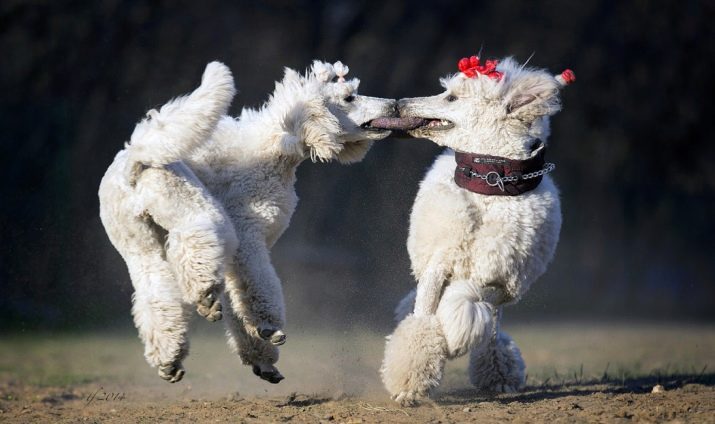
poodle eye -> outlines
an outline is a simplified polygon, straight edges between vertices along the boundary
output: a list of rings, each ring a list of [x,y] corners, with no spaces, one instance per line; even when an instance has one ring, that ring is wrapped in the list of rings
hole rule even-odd
[[[444,99],[449,102],[453,102],[457,100],[458,98],[455,96],[451,94]]]
[[[353,101],[356,98],[354,97],[356,96],[350,95],[346,97],[345,96],[344,101],[349,103]]]

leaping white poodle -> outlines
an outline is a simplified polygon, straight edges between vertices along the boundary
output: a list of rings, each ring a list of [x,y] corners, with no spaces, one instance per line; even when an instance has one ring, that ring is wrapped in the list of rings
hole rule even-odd
[[[274,384],[284,378],[274,366],[278,359],[278,346],[285,341],[284,327],[285,315],[281,284],[271,262],[269,250],[287,227],[298,200],[294,189],[296,167],[308,157],[315,161],[360,162],[375,141],[386,137],[390,131],[370,126],[371,119],[395,115],[395,101],[358,95],[358,79],[345,80],[349,68],[339,62],[332,64],[316,61],[304,76],[288,68],[268,101],[258,110],[244,109],[238,119],[225,115],[235,93],[232,75],[226,66],[216,61],[207,66],[200,86],[189,95],[170,101],[158,110],[151,110],[136,127],[126,148],[119,152],[103,177],[99,190],[101,219],[110,239],[127,264],[134,289],[132,310],[149,365],[158,368],[159,376],[171,382],[179,381],[184,373],[182,361],[188,353],[187,327],[192,307],[212,322],[225,315],[229,345],[259,377]]]
[[[559,89],[576,78],[570,70],[555,77],[545,71],[518,65],[513,59],[481,62],[476,56],[459,61],[460,72],[440,80],[446,91],[436,96],[399,100],[398,105],[403,126],[412,136],[426,138],[449,149],[438,157],[422,182],[412,210],[407,245],[417,286],[396,308],[397,328],[388,339],[381,374],[386,388],[398,403],[410,405],[427,396],[440,382],[446,360],[461,356],[471,350],[469,373],[471,382],[480,390],[504,392],[518,390],[525,382],[525,366],[518,348],[512,339],[499,328],[502,305],[517,302],[546,268],[554,254],[562,224],[558,191],[548,173],[555,167],[544,161],[550,116],[560,110]]]

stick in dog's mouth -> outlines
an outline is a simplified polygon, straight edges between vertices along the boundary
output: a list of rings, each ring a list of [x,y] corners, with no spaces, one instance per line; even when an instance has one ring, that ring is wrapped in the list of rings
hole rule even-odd
[[[413,130],[443,130],[452,128],[454,124],[448,120],[417,117],[383,117],[377,118],[367,123],[369,127],[390,130],[412,131]]]
[[[368,121],[360,125],[361,129],[378,132],[389,131],[393,129],[385,125],[381,125],[383,120],[394,119],[392,118],[378,118]]]

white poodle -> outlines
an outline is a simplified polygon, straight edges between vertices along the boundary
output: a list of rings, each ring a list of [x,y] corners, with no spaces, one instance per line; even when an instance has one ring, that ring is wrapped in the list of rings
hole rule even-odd
[[[200,86],[189,95],[171,101],[139,123],[124,150],[120,151],[104,176],[99,189],[101,219],[111,241],[126,261],[135,291],[133,298],[133,314],[149,365],[159,368],[159,376],[171,382],[180,381],[184,372],[182,362],[188,352],[187,327],[192,305],[211,322],[225,315],[229,345],[258,376],[274,384],[284,378],[274,366],[278,358],[277,345],[284,343],[284,302],[280,281],[271,263],[269,250],[287,227],[298,200],[294,189],[296,168],[303,160],[353,162],[361,161],[374,141],[386,137],[390,131],[371,127],[371,119],[396,114],[395,101],[357,95],[358,79],[345,80],[348,68],[340,62],[332,64],[316,61],[304,76],[288,68],[267,103],[260,110],[244,109],[238,119],[225,115],[235,93],[232,75],[226,66],[215,61],[207,66]]]
[[[525,383],[525,368],[519,349],[508,335],[499,329],[501,305],[517,302],[536,279],[543,274],[555,251],[561,226],[561,216],[558,192],[548,173],[555,166],[544,162],[545,143],[549,134],[549,117],[560,110],[559,89],[575,79],[571,70],[555,77],[545,71],[521,67],[512,59],[482,63],[474,56],[460,60],[460,72],[440,80],[446,91],[436,96],[400,100],[397,105],[405,127],[412,136],[426,138],[449,148],[438,157],[422,182],[413,207],[407,245],[417,286],[396,308],[398,326],[387,342],[381,373],[384,384],[394,399],[404,405],[409,405],[426,396],[440,383],[445,361],[465,354],[470,350],[470,380],[479,389],[489,391],[514,391]]]

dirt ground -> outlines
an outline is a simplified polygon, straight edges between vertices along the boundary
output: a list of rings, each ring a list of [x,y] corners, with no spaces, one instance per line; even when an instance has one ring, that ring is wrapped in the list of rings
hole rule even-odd
[[[93,334],[20,334],[0,337],[0,422],[290,422],[366,422],[442,422],[715,422],[715,373],[711,372],[715,355],[715,327],[702,325],[606,324],[515,325],[507,328],[521,347],[528,369],[527,388],[519,394],[484,395],[469,388],[465,358],[450,362],[442,385],[434,400],[414,408],[402,408],[391,402],[381,386],[377,372],[382,354],[383,335],[358,330],[317,334],[292,331],[278,366],[287,379],[275,386],[259,380],[229,352],[218,327],[201,324],[193,332],[191,354],[185,363],[187,373],[183,381],[174,385],[164,382],[143,362],[141,345],[133,333]],[[655,385],[662,385],[663,392],[652,393]]]

